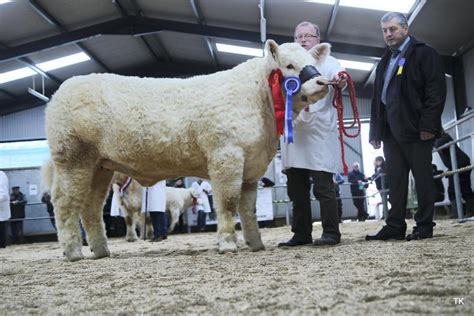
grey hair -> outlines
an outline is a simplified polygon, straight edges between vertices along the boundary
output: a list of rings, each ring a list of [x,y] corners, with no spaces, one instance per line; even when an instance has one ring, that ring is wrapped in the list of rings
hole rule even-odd
[[[381,23],[385,23],[390,21],[395,18],[397,18],[399,22],[398,22],[400,26],[404,27],[408,27],[408,23],[407,18],[404,14],[397,12],[387,12],[381,19]]]
[[[354,162],[353,165],[353,167],[358,166],[356,167],[360,168],[360,166],[359,162]]]
[[[319,26],[313,23],[306,21],[302,21],[304,22],[300,22],[295,28],[295,32],[297,28],[304,26],[311,26],[315,29],[317,38],[320,38],[320,31]]]

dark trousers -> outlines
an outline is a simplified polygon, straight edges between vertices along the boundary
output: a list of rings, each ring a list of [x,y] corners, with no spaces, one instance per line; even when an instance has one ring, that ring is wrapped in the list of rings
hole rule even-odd
[[[215,218],[216,216],[214,207],[213,202],[213,195],[208,195],[209,204],[211,209],[211,213],[210,211],[209,216],[210,220],[215,220]]]
[[[323,231],[322,235],[333,238],[339,239],[341,235],[339,229],[339,217],[337,207],[336,196],[332,174],[324,171],[315,171],[297,168],[291,168],[286,170],[288,182],[287,183],[288,196],[293,203],[293,212],[292,231],[295,235],[294,238],[303,241],[312,240],[312,218],[310,194],[311,184],[310,175],[314,181],[313,192],[316,198],[320,203],[322,225]]]
[[[353,203],[356,208],[358,212],[357,215],[357,219],[360,221],[364,221],[367,219],[368,215],[365,208],[366,206],[366,199],[364,198],[360,198],[365,196],[365,192],[363,190],[361,195],[352,193],[353,199]],[[353,198],[356,197],[358,198]]]
[[[340,199],[340,190],[339,185],[336,184],[335,186],[335,190],[337,202],[337,206],[339,218],[339,222],[342,222],[342,216],[343,212],[342,210],[343,206],[342,199]]]
[[[0,221],[0,248],[5,248],[7,245],[7,235],[8,221]]]
[[[204,211],[200,210],[197,215],[197,226],[199,231],[203,231],[205,230],[206,222],[206,213]]]
[[[389,178],[389,200],[392,206],[386,220],[387,225],[399,230],[406,231],[406,225],[405,219],[409,178],[409,171],[412,171],[415,181],[418,203],[418,208],[414,217],[418,227],[421,229],[431,230],[434,225],[433,221],[434,203],[434,193],[435,189],[431,165],[432,157],[432,141],[400,142],[391,137],[384,141],[384,151],[387,167],[387,174]]]
[[[166,214],[163,212],[149,212],[151,219],[154,232],[154,238],[158,238],[160,236],[166,237],[168,233],[168,229],[167,218]]]
[[[15,243],[22,241],[23,237],[23,220],[21,219],[15,221],[11,221],[10,224],[11,231],[12,235],[12,242]]]

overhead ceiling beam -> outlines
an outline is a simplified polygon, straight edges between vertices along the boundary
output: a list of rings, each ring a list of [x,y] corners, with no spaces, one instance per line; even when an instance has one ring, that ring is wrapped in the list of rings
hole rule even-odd
[[[337,15],[338,13],[340,0],[335,0],[332,11],[329,23],[328,24],[327,29],[325,35],[325,41],[329,41],[330,36],[330,32],[331,33],[336,20]]]
[[[150,77],[188,77],[196,75],[215,73],[215,68],[211,66],[193,63],[175,62],[170,63],[162,61],[150,64],[137,67],[127,68],[116,71],[114,72],[118,74],[131,76]],[[0,90],[0,92],[11,96],[10,100],[4,100],[0,101],[0,116],[25,110],[31,108],[44,105],[46,103],[28,94],[17,96],[13,95],[7,91]],[[45,92],[46,95],[51,95],[57,90],[48,88]]]
[[[163,31],[171,31],[198,35],[259,43],[260,41],[260,33],[255,31],[250,31],[191,23],[159,19],[152,18],[134,17],[129,16],[85,27],[57,35],[15,46],[0,52],[0,62],[16,59],[38,51],[50,49],[62,45],[77,43],[101,35],[142,35],[155,33]],[[331,43],[334,52],[378,57],[382,55],[386,48],[336,42]],[[267,38],[271,38],[280,43],[292,42],[293,38],[290,36],[275,34],[267,34]]]
[[[16,96],[10,92],[4,89],[0,89],[0,93],[1,93],[6,96],[7,96],[8,99],[13,101],[16,100]]]
[[[44,77],[49,79],[58,84],[58,85],[62,83],[62,81],[53,75],[49,74],[49,73],[44,71],[37,67],[33,61],[26,57],[21,57],[17,59],[17,61],[28,67]],[[4,50],[8,50],[9,48],[7,45],[0,43],[0,49]]]
[[[199,5],[198,0],[189,0],[194,14],[196,18],[199,25],[206,25],[202,12]],[[210,38],[206,36],[205,39],[208,49],[213,61],[215,67],[218,69],[220,68],[214,49],[213,44],[210,39]]]
[[[36,12],[42,17],[50,24],[57,28],[61,33],[66,34],[68,31],[60,22],[43,7],[35,0],[30,0],[30,5],[34,10]],[[75,42],[74,44],[80,48],[83,51],[92,59],[103,68],[108,72],[111,72],[111,69],[106,65],[91,51],[81,43]]]
[[[162,53],[163,57],[167,62],[171,61],[169,54],[165,48],[159,37],[155,34],[152,34],[153,37],[159,49]],[[140,36],[140,38],[143,42],[149,51],[153,56],[158,63],[161,59],[147,40],[144,36]],[[134,15],[138,17],[143,17],[143,11],[139,5],[135,0],[129,0],[128,4],[129,3],[132,7],[134,11]],[[130,16],[127,11],[119,0],[115,0],[114,2],[116,6],[124,18]],[[127,0],[122,0],[125,1]]]

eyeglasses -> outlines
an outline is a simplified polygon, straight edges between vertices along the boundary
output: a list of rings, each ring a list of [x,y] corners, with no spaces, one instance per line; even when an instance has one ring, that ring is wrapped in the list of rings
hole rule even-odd
[[[300,40],[314,38],[318,38],[318,36],[310,34],[300,34],[296,36],[295,35],[295,40]]]

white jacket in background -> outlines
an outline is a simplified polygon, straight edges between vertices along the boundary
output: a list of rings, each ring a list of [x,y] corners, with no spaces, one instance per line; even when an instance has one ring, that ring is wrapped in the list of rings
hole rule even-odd
[[[9,183],[8,179],[6,175],[3,171],[0,171],[0,221],[6,221],[10,219],[11,217],[10,204]]]
[[[143,188],[142,203],[142,212],[165,212],[166,208],[166,182],[167,181],[163,180],[148,188]]]
[[[201,203],[198,202],[198,210],[200,210],[201,204],[205,213],[210,213],[211,211],[208,195],[202,190],[205,189],[207,190],[205,183],[210,187],[209,183],[208,183],[204,181],[200,185],[197,181],[192,183],[191,187],[193,188],[195,192],[199,194],[199,196],[198,200],[200,199]]]

